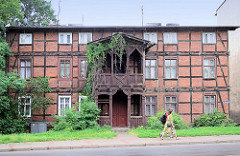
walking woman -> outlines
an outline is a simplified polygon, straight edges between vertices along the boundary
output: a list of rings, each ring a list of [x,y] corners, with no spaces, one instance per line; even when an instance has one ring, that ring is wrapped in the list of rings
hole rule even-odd
[[[166,123],[165,123],[163,132],[160,134],[160,139],[161,137],[162,141],[165,134],[170,134],[171,139],[173,134],[174,135],[175,135],[176,140],[177,138],[177,136],[174,125],[173,124],[173,115],[172,117],[173,109],[171,108],[169,109],[168,110],[168,114]]]

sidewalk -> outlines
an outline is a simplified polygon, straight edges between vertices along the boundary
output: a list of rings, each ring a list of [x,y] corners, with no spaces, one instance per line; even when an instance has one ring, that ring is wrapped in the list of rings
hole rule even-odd
[[[61,149],[67,149],[86,148],[90,148],[113,147],[119,147],[140,146],[165,145],[188,144],[195,144],[218,143],[223,143],[240,142],[240,135],[231,135],[211,136],[189,137],[179,137],[179,140],[167,138],[164,138],[164,141],[159,138],[139,138],[135,136],[129,135],[126,133],[119,133],[117,137],[115,137],[112,139],[85,139],[81,140],[63,141],[40,142],[15,143],[4,144],[0,144],[0,152],[9,151],[15,151],[34,150],[38,150]]]

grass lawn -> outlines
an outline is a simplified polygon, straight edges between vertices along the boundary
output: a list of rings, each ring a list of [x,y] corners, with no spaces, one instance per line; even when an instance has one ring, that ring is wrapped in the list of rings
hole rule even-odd
[[[93,129],[85,129],[87,130],[75,131],[50,131],[43,133],[37,133],[33,134],[29,133],[16,134],[4,135],[0,135],[0,144],[14,143],[27,142],[39,142],[50,141],[71,140],[90,139],[108,139],[112,138],[118,134],[114,133],[111,129],[97,129],[99,130]]]
[[[220,135],[240,135],[240,126],[236,127],[208,127],[192,128],[186,129],[176,130],[178,136],[182,137],[187,136],[203,136]],[[128,132],[132,135],[133,135],[137,136],[141,138],[157,138],[162,131],[163,130],[156,129],[152,129],[136,128],[138,129],[133,129]],[[165,135],[166,137],[168,136],[166,135]]]

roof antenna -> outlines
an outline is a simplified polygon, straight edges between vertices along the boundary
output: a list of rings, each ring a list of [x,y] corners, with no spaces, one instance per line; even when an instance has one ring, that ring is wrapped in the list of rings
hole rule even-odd
[[[61,9],[61,5],[60,7],[61,0],[59,0],[58,3],[58,13],[57,17],[58,15],[57,27],[59,25],[60,15]]]
[[[143,25],[143,4],[141,8],[142,16],[142,27]]]

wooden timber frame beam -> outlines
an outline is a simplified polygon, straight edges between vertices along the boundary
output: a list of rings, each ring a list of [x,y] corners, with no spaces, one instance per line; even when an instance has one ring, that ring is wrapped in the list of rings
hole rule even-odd
[[[193,110],[192,107],[193,109],[192,105],[193,101],[192,103],[192,91],[193,93],[192,84],[192,64],[191,66],[192,62],[191,54],[192,56],[191,49],[191,32],[189,32],[189,55],[190,63],[189,61],[190,67],[190,89],[189,87],[190,95],[190,112],[191,124],[193,122],[192,119],[193,114],[192,111]]]
[[[216,81],[216,91],[219,96],[220,101],[223,111],[224,115],[226,113],[225,110],[222,98],[219,90],[218,89],[218,84],[217,79],[215,79]],[[224,81],[227,88],[227,84],[224,72],[222,68],[220,59],[217,53],[216,55],[217,59],[219,63],[219,65],[221,69],[222,75],[223,73]],[[222,44],[226,51],[227,51],[227,49],[223,41],[219,32],[217,32],[218,36],[220,39]],[[215,51],[218,51],[216,50],[217,46],[217,42],[215,46]]]

